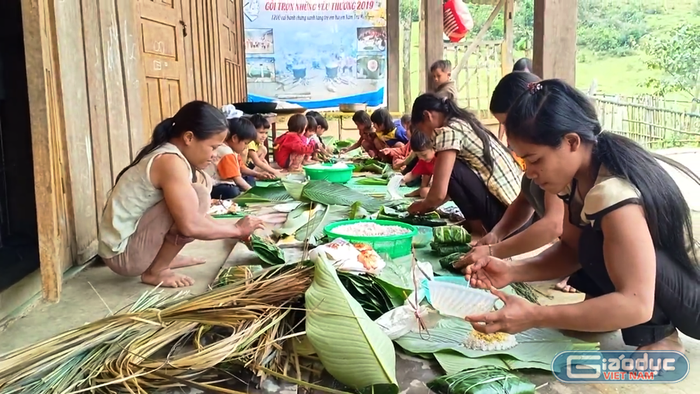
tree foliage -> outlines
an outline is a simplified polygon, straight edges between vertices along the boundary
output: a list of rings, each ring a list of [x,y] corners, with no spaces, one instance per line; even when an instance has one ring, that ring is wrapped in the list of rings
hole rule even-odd
[[[655,90],[655,94],[662,96],[672,92],[687,92],[697,99],[696,89],[699,85],[700,59],[700,25],[691,25],[682,25],[674,30],[673,34],[667,37],[650,37],[645,42],[643,47],[649,58],[647,65],[650,69],[663,71],[663,76],[659,78],[649,78],[644,85]]]

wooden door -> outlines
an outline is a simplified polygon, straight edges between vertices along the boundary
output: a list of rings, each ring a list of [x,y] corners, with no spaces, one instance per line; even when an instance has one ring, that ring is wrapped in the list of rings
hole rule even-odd
[[[58,63],[55,25],[52,17],[54,13],[53,2],[34,0],[22,0],[23,23],[31,128],[35,188],[36,198],[42,292],[45,300],[55,302],[59,300],[61,289],[63,272],[71,266],[74,258],[73,231],[69,218],[69,203],[66,191],[67,168],[62,95]]]
[[[144,115],[145,131],[149,136],[154,127],[162,120],[175,114],[183,104],[190,100],[187,87],[186,70],[183,41],[183,35],[187,28],[182,19],[181,1],[173,0],[139,0],[139,26],[141,57],[144,68],[145,79],[144,98]]]
[[[245,71],[245,59],[243,45],[244,34],[242,5],[242,1],[238,0],[219,0],[220,45],[221,57],[223,64],[222,70],[223,90],[223,96],[226,103],[242,102],[247,101],[247,91]]]

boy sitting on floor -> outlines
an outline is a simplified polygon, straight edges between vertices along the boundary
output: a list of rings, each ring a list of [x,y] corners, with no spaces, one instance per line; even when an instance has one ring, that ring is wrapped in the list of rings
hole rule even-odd
[[[355,124],[358,130],[360,137],[357,142],[350,146],[341,150],[341,154],[347,153],[359,148],[362,147],[365,152],[372,158],[374,158],[378,156],[380,152],[376,148],[374,144],[374,132],[371,119],[368,113],[363,110],[359,110],[353,115],[352,120]]]
[[[420,187],[406,195],[406,197],[418,197],[425,198],[428,194],[433,173],[434,172],[435,152],[429,138],[423,132],[417,132],[412,134],[410,142],[411,149],[418,159],[418,161],[413,169],[404,176],[402,184],[408,185],[417,179],[421,179]]]
[[[415,155],[412,155],[410,144],[405,144],[404,146],[395,148],[386,148],[381,151],[381,153],[392,159],[392,168],[398,171],[402,170],[405,166]],[[411,131],[410,127],[411,119],[410,115],[406,114],[400,118],[400,126],[405,130],[405,134],[410,142],[411,136]]]
[[[306,157],[314,153],[315,149],[313,145],[309,145],[303,134],[306,132],[307,120],[306,116],[302,114],[294,114],[289,119],[287,124],[288,128],[288,132],[278,137],[274,143],[274,158],[276,163],[280,168],[292,171],[300,171],[303,163]]]
[[[323,134],[328,130],[328,123],[326,119],[319,112],[315,111],[308,111],[306,114],[308,119],[309,116],[314,118],[316,125],[316,130],[314,134],[310,137],[315,144],[318,150],[318,154],[316,155],[316,159],[320,159],[322,156],[329,157],[333,154],[325,145],[322,138]]]
[[[273,168],[267,163],[267,149],[265,144],[270,126],[269,121],[263,116],[258,113],[250,117],[250,120],[256,129],[257,133],[257,138],[251,142],[241,155],[241,161],[246,164],[241,167],[241,173],[248,184],[255,187],[255,179],[273,179],[281,176],[280,171]]]
[[[241,118],[228,119],[229,133],[223,144],[216,149],[213,159],[206,172],[214,179],[214,185],[211,192],[211,198],[223,200],[235,198],[243,192],[248,190],[252,187],[243,179],[241,172],[242,161],[240,156],[247,148],[251,141],[257,139],[257,132],[253,124],[249,120]]]

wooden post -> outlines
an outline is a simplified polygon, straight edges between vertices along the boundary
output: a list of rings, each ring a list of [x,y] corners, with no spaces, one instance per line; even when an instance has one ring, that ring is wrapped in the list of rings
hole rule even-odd
[[[534,5],[533,61],[533,72],[544,79],[558,78],[567,81],[570,85],[575,85],[576,53],[577,0],[535,0]]]
[[[399,0],[386,0],[386,24],[388,39],[388,43],[387,54],[388,58],[387,63],[387,84],[386,89],[387,105],[390,112],[399,112],[400,97],[399,92],[401,63],[400,65],[400,48],[402,44],[400,41],[400,21]]]
[[[427,90],[426,84],[427,78],[424,77],[427,73],[425,65],[426,63],[426,40],[425,17],[425,2],[428,0],[419,0],[419,7],[418,11],[419,17],[419,30],[418,34],[419,38],[419,64],[418,68],[419,76],[419,94],[425,93]]]
[[[61,112],[56,108],[60,98],[56,72],[58,68],[54,63],[57,57],[54,52],[55,44],[55,31],[47,2],[36,0],[22,0],[22,12],[30,114],[36,200],[41,282],[43,299],[48,302],[59,302],[62,284],[62,258],[61,248],[66,245],[61,242],[58,219],[60,207],[57,206],[58,194],[63,192],[55,186],[61,185],[59,157],[56,147],[57,143],[51,137],[55,137]]]
[[[506,75],[512,71],[514,60],[513,58],[514,42],[513,19],[514,15],[514,0],[506,0],[504,4],[504,39],[502,44],[501,53],[502,75]]]
[[[425,85],[426,89],[432,89],[432,78],[430,74],[430,66],[436,61],[443,59],[443,52],[444,48],[443,37],[443,5],[442,1],[430,0],[422,0],[422,6],[424,11],[425,23],[425,39],[424,74],[419,77],[425,80]]]

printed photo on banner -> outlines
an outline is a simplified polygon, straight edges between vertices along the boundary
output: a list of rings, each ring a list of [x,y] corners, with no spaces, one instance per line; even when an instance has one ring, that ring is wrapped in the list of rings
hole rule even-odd
[[[370,106],[383,106],[385,98],[388,41],[386,29],[386,0],[346,2],[319,0],[244,0],[245,44],[249,101],[272,101],[296,104],[309,109],[333,108],[346,103],[364,103]]]
[[[272,29],[245,29],[245,50],[247,54],[274,54],[274,38]]]
[[[246,62],[247,78],[249,81],[253,80],[262,83],[274,83],[276,78],[275,57],[246,57]]]

